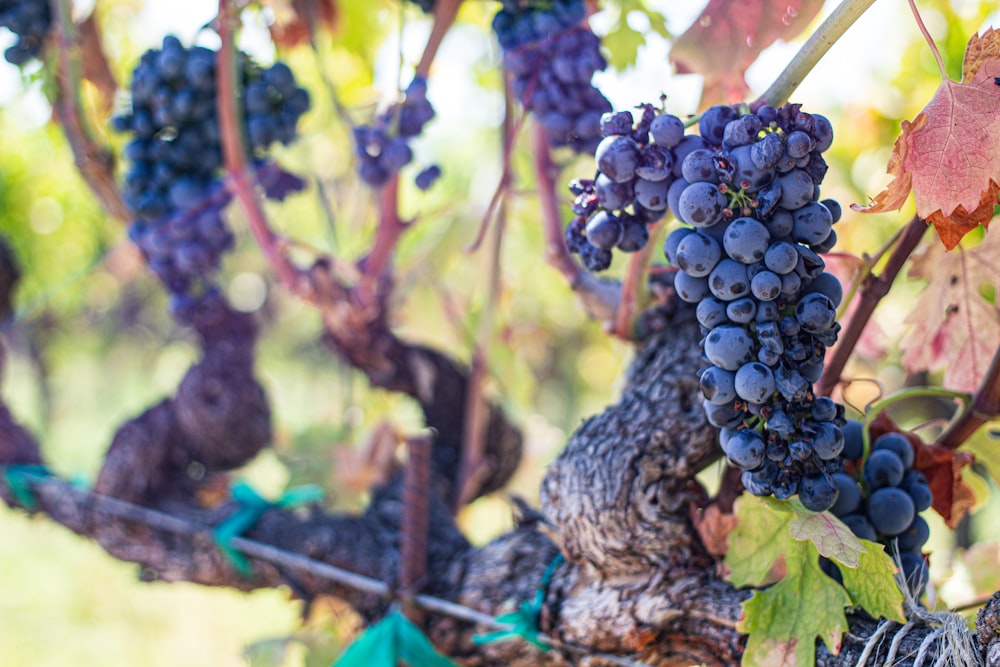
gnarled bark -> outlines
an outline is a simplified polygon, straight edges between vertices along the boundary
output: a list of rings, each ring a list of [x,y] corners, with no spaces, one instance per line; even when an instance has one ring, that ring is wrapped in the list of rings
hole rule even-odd
[[[738,665],[745,639],[736,629],[741,603],[750,595],[720,580],[713,561],[696,536],[690,516],[705,497],[692,476],[717,456],[714,431],[703,419],[694,376],[701,362],[697,346],[698,332],[689,309],[676,312],[667,331],[650,339],[637,354],[621,399],[580,427],[548,472],[543,489],[543,511],[483,548],[471,548],[456,528],[444,497],[432,491],[427,581],[421,591],[451,600],[493,616],[515,610],[538,591],[544,572],[558,552],[565,556],[544,592],[540,629],[563,643],[546,653],[520,640],[477,646],[472,635],[492,628],[429,612],[424,622],[437,647],[469,666],[614,664],[598,653],[624,657],[648,665]],[[335,583],[309,572],[251,557],[254,575],[243,578],[222,555],[207,530],[237,509],[230,502],[214,508],[201,507],[193,495],[162,494],[146,500],[147,505],[183,519],[179,524],[153,526],[109,512],[106,501],[91,493],[73,490],[59,480],[36,483],[40,511],[77,532],[97,539],[113,556],[143,564],[151,576],[245,589],[289,584],[301,596],[337,595],[371,619],[386,609],[386,599]],[[246,535],[251,539],[391,583],[399,575],[402,508],[399,480],[375,492],[370,508],[360,516],[331,515],[320,510],[269,509]],[[0,417],[0,464],[38,462],[37,444],[2,411]],[[854,615],[839,657],[819,647],[817,662],[822,665],[853,665],[877,626],[871,619]],[[931,631],[920,625],[909,631],[899,653],[901,666],[913,664],[916,649]],[[980,618],[981,637],[996,639],[996,610]],[[867,664],[880,664],[888,650],[885,646],[871,655]],[[0,494],[13,501],[0,484]]]

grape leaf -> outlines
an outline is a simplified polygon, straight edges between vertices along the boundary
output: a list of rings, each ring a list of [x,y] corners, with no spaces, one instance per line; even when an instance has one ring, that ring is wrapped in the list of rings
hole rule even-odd
[[[853,604],[845,589],[820,570],[815,556],[816,552],[811,543],[796,540],[789,543],[785,556],[788,572],[782,581],[765,590],[757,591],[744,603],[738,631],[750,633],[742,663],[743,667],[807,666],[815,664],[815,638],[819,635],[832,653],[838,653],[842,634],[849,629],[844,608]]]
[[[301,44],[308,43],[316,29],[336,30],[338,23],[338,8],[333,0],[291,0],[290,7],[287,2],[279,2],[275,0],[266,0],[276,18],[269,28],[273,40],[279,48],[289,48]]]
[[[859,540],[863,548],[860,554],[860,560],[857,568],[838,563],[844,585],[854,605],[863,608],[874,617],[882,617],[904,623],[906,619],[903,610],[903,595],[892,575],[897,569],[890,556],[879,543],[863,540]]]
[[[789,540],[788,525],[797,517],[786,507],[770,508],[762,499],[745,494],[734,503],[734,513],[738,522],[735,528],[729,535],[729,548],[725,558],[725,563],[729,569],[729,581],[738,587],[760,585],[768,580],[768,576],[778,558],[785,553]]]
[[[609,62],[615,69],[621,70],[635,63],[639,47],[646,44],[646,32],[633,28],[628,22],[629,15],[637,12],[644,15],[649,22],[650,29],[665,38],[670,38],[670,33],[666,26],[666,19],[660,12],[646,6],[645,0],[619,0],[609,4],[609,8],[616,7],[618,12],[606,35],[602,36],[602,43]]]
[[[967,45],[961,83],[946,79],[939,87],[934,96],[912,122],[903,121],[886,171],[894,178],[867,206],[851,205],[854,210],[862,212],[881,212],[900,209],[913,189],[917,214],[932,223],[946,249],[953,249],[963,236],[980,224],[987,225],[992,217],[1000,187],[997,182],[1000,178],[1000,87],[995,80],[1000,74],[1000,31],[989,29],[982,36],[974,34]]]
[[[702,98],[702,106],[718,103],[728,103],[744,99],[749,88],[743,75],[761,52],[777,40],[793,38],[809,24],[823,6],[822,0],[709,0],[708,5],[690,27],[676,40],[671,49],[670,60],[680,74],[699,73],[705,77]]]
[[[828,512],[821,512],[798,518],[790,523],[790,535],[797,540],[808,540],[812,542],[821,555],[834,559],[850,567],[858,567],[863,550],[861,542],[845,524]]]
[[[1000,338],[1000,309],[984,297],[984,292],[1000,293],[1000,266],[996,259],[1000,254],[1000,237],[990,234],[975,248],[945,254],[936,244],[927,248],[912,260],[909,276],[929,281],[907,320],[913,327],[912,333],[903,340],[903,365],[911,371],[944,369],[943,384],[949,388],[962,391],[973,391],[985,375]]]

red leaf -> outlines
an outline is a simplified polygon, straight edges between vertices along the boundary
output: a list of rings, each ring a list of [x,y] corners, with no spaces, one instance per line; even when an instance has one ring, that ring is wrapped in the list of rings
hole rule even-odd
[[[997,203],[998,181],[1000,177],[1000,86],[995,82],[1000,73],[1000,31],[989,29],[981,36],[973,35],[967,46],[962,83],[944,80],[930,101],[911,123],[904,120],[887,168],[894,180],[865,207],[853,205],[854,209],[863,212],[880,212],[900,209],[912,188],[918,215],[933,221],[942,241],[948,249],[953,248],[966,233],[980,224],[986,225],[992,217],[993,205]]]
[[[1000,340],[1000,310],[983,296],[984,289],[1000,296],[1000,238],[994,233],[970,250],[961,249],[947,253],[934,244],[913,258],[909,276],[929,280],[907,319],[914,327],[910,335],[904,338],[903,365],[910,371],[945,369],[944,385],[954,390],[975,391],[985,374]]]
[[[881,413],[871,424],[870,435],[872,441],[886,432],[898,432],[909,440],[915,454],[914,469],[923,473],[927,479],[933,495],[933,503],[932,508],[942,516],[949,527],[954,528],[965,514],[975,503],[973,491],[961,480],[961,469],[974,463],[974,457],[968,452],[951,450],[940,445],[926,444],[915,434],[900,431],[898,427],[885,413]]]
[[[701,73],[705,78],[702,100],[703,106],[719,103],[729,103],[743,100],[748,89],[744,77],[745,71],[757,58],[760,53],[778,39],[789,39],[801,32],[818,13],[823,4],[822,0],[709,0],[707,7],[693,24],[675,41],[670,53],[670,62],[676,66],[678,73]]]
[[[266,0],[271,6],[276,18],[270,29],[272,39],[279,48],[286,48],[309,42],[315,29],[322,27],[332,31],[336,28],[338,16],[337,8],[334,0],[290,0],[290,7],[288,0]]]

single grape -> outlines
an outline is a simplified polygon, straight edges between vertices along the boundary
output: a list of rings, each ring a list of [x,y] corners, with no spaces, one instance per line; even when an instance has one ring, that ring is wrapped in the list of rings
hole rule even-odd
[[[695,227],[704,228],[713,225],[722,218],[723,210],[727,204],[726,198],[713,183],[691,183],[680,193],[675,214],[683,221]]]
[[[822,203],[811,201],[793,212],[793,227],[792,236],[795,241],[811,245],[817,245],[822,243],[828,238],[832,231],[832,216],[830,212]]]
[[[701,277],[708,276],[716,266],[722,257],[722,250],[714,239],[699,232],[684,236],[679,243],[675,252],[676,265],[694,277]]]
[[[863,447],[862,436],[863,426],[861,422],[854,420],[848,420],[842,428],[845,444],[844,449],[842,453],[845,459],[851,461],[859,459],[862,455],[863,451]]]
[[[695,233],[693,229],[683,227],[673,230],[667,237],[664,244],[664,254],[667,260],[671,265],[678,266],[676,259],[676,251],[679,246],[681,241],[688,235]]]
[[[735,376],[733,372],[724,370],[716,366],[709,366],[702,374],[700,378],[700,388],[705,399],[716,405],[730,405],[737,397],[735,387]]]
[[[920,516],[915,516],[909,527],[902,533],[897,536],[899,551],[917,551],[928,541],[930,534],[929,524]]]
[[[661,114],[656,117],[650,125],[649,131],[655,144],[669,149],[678,145],[684,136],[684,124],[678,117],[670,114]]]
[[[598,146],[595,156],[599,170],[614,182],[622,183],[631,181],[635,175],[635,170],[639,162],[639,148],[635,141],[629,136],[609,136],[602,140]]]
[[[911,524],[915,516],[915,508],[912,500],[906,492],[896,487],[885,487],[873,491],[867,502],[866,514],[873,526],[878,533],[888,536],[894,536],[904,532]]]
[[[595,247],[601,250],[610,250],[618,244],[624,232],[623,226],[619,218],[606,211],[599,211],[588,220],[585,231],[588,242]]]
[[[709,274],[708,283],[711,293],[725,301],[731,301],[744,296],[750,293],[750,282],[747,276],[747,270],[745,265],[728,258],[723,258]]]
[[[720,300],[714,297],[708,297],[699,302],[696,309],[696,316],[700,324],[704,327],[709,330],[728,322],[727,309],[727,303]]]
[[[886,487],[895,487],[901,483],[905,469],[903,462],[895,452],[887,449],[872,451],[864,466],[864,477],[868,487],[872,490],[880,489]]]
[[[842,433],[833,423],[826,421],[821,421],[816,424],[816,431],[813,436],[812,443],[814,450],[821,460],[830,461],[837,459],[843,450],[844,445],[844,441]]]
[[[748,324],[755,320],[756,308],[756,302],[753,298],[745,297],[729,302],[726,308],[726,312],[728,319],[735,323],[744,324]]]
[[[688,303],[697,303],[711,294],[708,284],[708,279],[704,277],[694,277],[681,270],[676,273],[674,280],[674,288],[679,297],[684,301]]]
[[[782,194],[778,204],[782,207],[791,211],[800,208],[811,201],[814,193],[814,183],[812,179],[806,172],[799,169],[794,169],[785,174],[779,176],[777,181],[781,187]]]
[[[804,331],[811,333],[818,333],[829,330],[836,320],[836,309],[832,301],[826,295],[818,293],[810,293],[801,299],[795,308],[796,317],[800,323]]]
[[[769,367],[759,362],[750,362],[740,367],[735,375],[735,389],[738,396],[749,403],[763,404],[769,400],[775,391],[775,382],[773,374]]]
[[[749,264],[763,260],[770,241],[770,235],[764,225],[754,219],[746,217],[741,217],[732,221],[726,229],[724,237],[724,246],[727,254],[733,259],[745,264]]]
[[[776,274],[769,271],[762,271],[753,277],[751,281],[751,291],[756,298],[763,302],[771,302],[775,300],[780,296],[782,289],[782,282],[780,277]]]
[[[744,470],[754,470],[759,468],[765,463],[765,442],[759,433],[752,429],[744,429],[737,432],[728,440],[725,452],[732,463]]]
[[[806,508],[816,513],[830,509],[835,503],[837,499],[838,489],[831,476],[825,473],[818,475],[804,475],[799,484],[799,499]]]
[[[836,503],[829,509],[835,516],[843,517],[856,511],[860,508],[862,499],[861,490],[857,481],[852,477],[845,473],[839,472],[833,474],[833,479],[838,491],[838,497]]]
[[[873,452],[878,450],[885,449],[892,451],[901,459],[904,468],[908,469],[913,467],[915,457],[911,443],[904,435],[894,432],[889,432],[881,435],[872,442],[871,447]]]
[[[744,364],[752,360],[754,347],[753,340],[741,326],[731,325],[724,325],[715,328],[705,337],[705,353],[710,362],[723,369],[736,372]]]

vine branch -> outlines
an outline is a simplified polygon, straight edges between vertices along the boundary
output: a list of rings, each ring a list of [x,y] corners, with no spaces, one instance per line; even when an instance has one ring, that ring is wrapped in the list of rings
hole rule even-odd
[[[897,244],[889,257],[881,275],[877,277],[870,273],[861,287],[861,296],[856,310],[837,344],[820,380],[815,387],[818,395],[829,396],[841,379],[841,375],[876,307],[881,300],[889,291],[892,284],[907,260],[916,248],[927,229],[926,223],[919,216],[915,216],[907,224]]]

